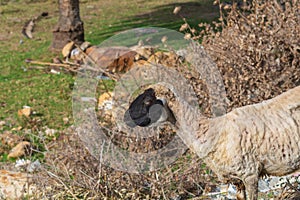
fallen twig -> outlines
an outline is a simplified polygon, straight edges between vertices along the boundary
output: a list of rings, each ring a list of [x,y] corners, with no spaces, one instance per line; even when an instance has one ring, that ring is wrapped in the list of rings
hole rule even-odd
[[[53,66],[62,67],[66,67],[66,68],[71,66],[71,64],[56,63],[44,62],[39,61],[35,61],[28,59],[26,59],[25,62],[33,64],[44,65]],[[73,65],[75,66],[79,66],[81,65],[75,64]]]
[[[25,62],[33,64],[43,65],[56,67],[62,67],[69,71],[76,73],[82,73],[76,69],[72,68],[72,66],[78,67],[79,69],[80,65],[79,64],[71,63],[65,64],[67,63],[53,63],[47,62],[35,61],[28,59],[26,60],[25,61]],[[38,67],[32,66],[29,67],[31,68],[40,69],[44,69],[43,68],[42,66],[36,66]]]
[[[29,66],[28,69],[33,69],[44,70],[46,68],[42,66]]]
[[[32,33],[36,22],[43,17],[44,17],[48,16],[48,12],[44,12],[42,13],[38,16],[37,16],[32,19],[31,19],[25,23],[23,28],[22,29],[22,34],[29,39],[32,39],[33,37]]]

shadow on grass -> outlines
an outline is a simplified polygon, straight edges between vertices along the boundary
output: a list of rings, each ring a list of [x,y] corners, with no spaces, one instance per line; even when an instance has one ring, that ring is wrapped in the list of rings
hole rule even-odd
[[[201,22],[211,22],[219,17],[219,11],[218,6],[213,5],[213,0],[203,0],[201,1],[194,1],[182,3],[176,3],[166,4],[162,6],[157,6],[147,12],[129,17],[128,17],[121,21],[112,25],[111,27],[106,29],[108,31],[101,31],[101,33],[97,33],[91,38],[92,42],[96,41],[99,42],[119,32],[135,28],[146,27],[161,27],[170,29],[178,31],[181,25],[184,23],[183,18],[185,18],[191,27],[198,28],[198,24]],[[173,14],[173,9],[178,6],[181,6],[181,9],[178,15]],[[143,4],[143,1],[139,3]]]

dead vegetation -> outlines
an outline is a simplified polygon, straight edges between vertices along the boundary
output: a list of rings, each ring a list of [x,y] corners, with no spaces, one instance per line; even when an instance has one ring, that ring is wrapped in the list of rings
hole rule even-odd
[[[218,22],[211,24],[199,24],[200,27],[204,28],[199,34],[195,33],[194,38],[196,39],[203,38],[202,44],[218,66],[222,74],[228,97],[230,101],[229,110],[233,108],[260,102],[264,100],[272,98],[293,87],[300,85],[300,36],[300,2],[296,0],[273,0],[269,1],[257,0],[241,3],[225,4],[218,1],[215,2],[220,5],[220,12],[221,16]]]
[[[35,198],[47,198],[64,199],[68,198],[73,199],[167,199],[186,198],[196,196],[201,194],[205,188],[204,179],[207,184],[213,181],[205,172],[205,165],[200,169],[196,163],[200,163],[196,156],[187,154],[176,162],[174,166],[170,166],[161,171],[145,174],[133,174],[117,171],[111,168],[102,165],[84,148],[82,148],[83,144],[72,128],[70,128],[55,141],[47,154],[46,159],[46,164],[41,172],[36,175],[36,182],[39,183],[40,191]],[[182,163],[190,163],[187,165]]]

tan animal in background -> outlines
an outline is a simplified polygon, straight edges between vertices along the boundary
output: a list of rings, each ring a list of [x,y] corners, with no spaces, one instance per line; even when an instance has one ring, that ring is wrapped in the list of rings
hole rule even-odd
[[[258,198],[258,181],[261,176],[266,175],[283,176],[294,172],[300,170],[300,85],[272,99],[259,103],[238,108],[222,116],[214,118],[207,118],[202,115],[199,110],[195,110],[185,101],[178,96],[175,102],[170,107],[177,120],[176,124],[182,131],[180,136],[185,143],[216,173],[221,180],[240,179],[244,183],[246,191],[240,191],[237,198],[255,200]],[[139,109],[139,105],[134,105],[130,109]]]

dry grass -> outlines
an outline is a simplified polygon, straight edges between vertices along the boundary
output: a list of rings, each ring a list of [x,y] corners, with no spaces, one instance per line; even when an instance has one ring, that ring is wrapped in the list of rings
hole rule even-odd
[[[160,171],[144,174],[132,174],[125,172],[116,171],[113,169],[102,165],[93,157],[89,153],[86,149],[82,148],[83,144],[71,127],[66,133],[62,134],[52,147],[49,150],[46,157],[46,163],[41,172],[36,175],[36,182],[39,183],[41,193],[32,198],[51,197],[58,199],[127,199],[155,199],[186,198],[200,195],[203,191],[206,183],[211,185],[213,177],[209,176],[204,172],[207,170],[205,166],[199,167],[200,161],[193,155],[188,152],[174,164]]]

